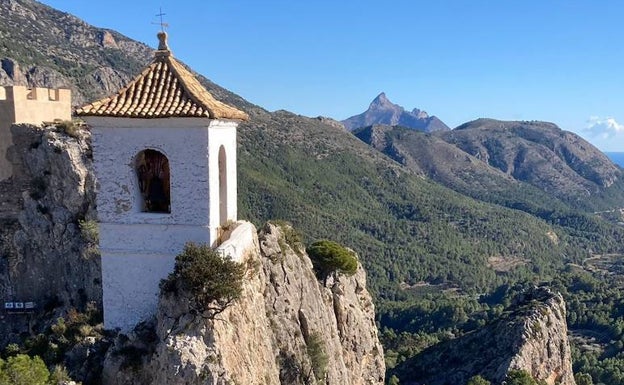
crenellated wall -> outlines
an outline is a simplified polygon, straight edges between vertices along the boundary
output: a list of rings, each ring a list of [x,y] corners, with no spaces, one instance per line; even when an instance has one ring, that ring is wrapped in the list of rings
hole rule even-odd
[[[71,120],[71,91],[67,89],[29,88],[22,86],[11,86],[9,87],[0,87],[0,181],[9,178],[12,174],[12,166],[6,158],[6,152],[11,143],[10,126],[15,123],[28,123],[38,125],[45,121],[50,122],[57,120]]]

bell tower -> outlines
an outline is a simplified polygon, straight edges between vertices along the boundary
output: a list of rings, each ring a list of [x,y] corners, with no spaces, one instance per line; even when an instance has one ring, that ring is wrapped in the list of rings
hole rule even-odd
[[[158,299],[159,282],[173,270],[175,256],[181,252],[185,243],[190,241],[215,245],[220,227],[228,221],[237,221],[237,206],[236,129],[239,122],[248,118],[244,112],[216,100],[183,65],[173,57],[167,45],[167,33],[159,32],[159,48],[151,64],[116,94],[84,106],[75,112],[91,127],[94,165],[97,182],[97,204],[102,264],[104,322],[106,329],[119,328],[123,332],[131,330],[134,325],[155,313]]]

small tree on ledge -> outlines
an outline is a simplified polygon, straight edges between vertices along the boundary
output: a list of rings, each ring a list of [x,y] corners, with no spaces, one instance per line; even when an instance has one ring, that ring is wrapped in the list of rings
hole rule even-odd
[[[327,240],[322,240],[314,243],[307,248],[307,252],[312,261],[317,277],[325,282],[331,273],[341,273],[349,275],[353,275],[357,270],[357,258],[354,252],[335,242]]]
[[[223,257],[207,245],[200,245],[193,243],[187,243],[182,253],[177,256],[174,271],[160,283],[161,292],[189,296],[190,309],[207,318],[213,318],[223,311],[237,299],[239,298],[242,292],[242,283],[245,272],[245,267],[227,257]]]

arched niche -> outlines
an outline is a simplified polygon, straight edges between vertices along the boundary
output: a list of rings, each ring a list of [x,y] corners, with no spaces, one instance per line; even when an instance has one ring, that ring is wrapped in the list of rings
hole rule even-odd
[[[168,158],[162,153],[156,150],[147,149],[140,152],[136,157],[135,166],[140,194],[139,210],[143,212],[156,213],[171,213],[170,182],[170,171]]]
[[[227,184],[227,165],[225,148],[222,144],[219,149],[218,159],[219,181],[219,225],[223,225],[228,221],[227,214],[228,203]]]

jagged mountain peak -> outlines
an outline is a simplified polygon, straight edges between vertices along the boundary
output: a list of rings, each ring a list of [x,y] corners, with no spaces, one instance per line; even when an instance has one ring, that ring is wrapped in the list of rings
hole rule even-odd
[[[429,118],[429,116],[427,112],[419,109],[418,108],[414,108],[411,113],[419,117],[424,119]]]
[[[387,97],[385,93],[386,92],[381,92],[378,96],[373,99],[369,106],[369,109],[372,109],[388,107],[398,107],[402,109],[403,108],[391,102]]]
[[[385,92],[381,92],[370,104],[368,109],[361,114],[350,117],[342,122],[350,131],[358,128],[377,124],[396,125],[427,132],[438,131],[446,131],[451,129],[435,116],[431,116],[425,111],[415,108],[411,111],[407,111],[401,106],[390,101]]]

